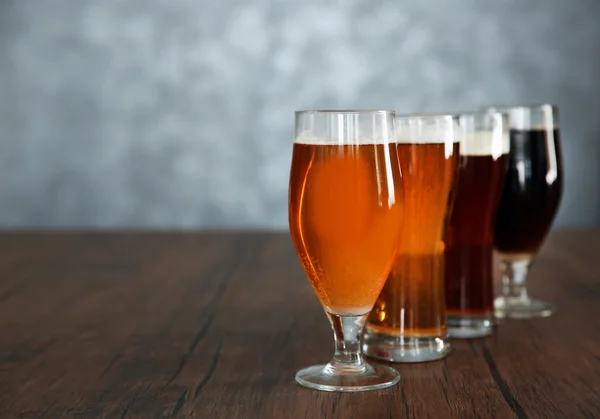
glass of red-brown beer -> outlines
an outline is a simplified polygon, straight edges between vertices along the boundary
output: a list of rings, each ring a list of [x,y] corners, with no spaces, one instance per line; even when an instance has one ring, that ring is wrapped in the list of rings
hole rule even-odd
[[[501,113],[482,112],[456,115],[460,140],[460,158],[457,189],[445,239],[445,291],[448,331],[450,338],[474,338],[489,335],[493,332],[494,309],[493,257],[494,241],[494,224],[505,177],[509,150],[508,122],[506,116]]]

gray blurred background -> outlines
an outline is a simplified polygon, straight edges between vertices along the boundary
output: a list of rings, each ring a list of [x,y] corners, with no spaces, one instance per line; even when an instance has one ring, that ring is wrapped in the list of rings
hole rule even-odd
[[[402,112],[459,110],[489,103],[552,102],[560,105],[566,184],[557,226],[600,226],[600,0],[458,0],[345,0],[331,3],[321,0],[0,0],[0,227],[226,227],[287,228],[287,187],[293,130],[293,111],[302,108],[392,108]]]

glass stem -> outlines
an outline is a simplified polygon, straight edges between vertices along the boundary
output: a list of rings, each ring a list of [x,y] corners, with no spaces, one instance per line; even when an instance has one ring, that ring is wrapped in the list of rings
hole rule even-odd
[[[505,298],[524,301],[528,301],[529,299],[526,287],[526,281],[529,270],[532,263],[532,259],[524,259],[526,260],[510,261],[505,260],[501,261],[500,266],[502,277],[503,294]]]
[[[335,351],[333,359],[327,366],[332,374],[345,374],[361,373],[365,371],[367,366],[362,357],[360,347],[360,335],[366,321],[367,315],[354,316],[350,315],[344,316],[327,313],[329,319],[334,333],[335,347]]]

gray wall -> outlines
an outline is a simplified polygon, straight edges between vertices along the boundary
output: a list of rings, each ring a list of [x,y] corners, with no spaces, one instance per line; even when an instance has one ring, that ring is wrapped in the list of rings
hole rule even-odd
[[[285,228],[287,224],[287,180],[290,160],[294,110],[302,108],[394,108],[403,112],[463,109],[491,102],[555,102],[561,107],[566,187],[557,225],[566,226],[600,225],[600,23],[600,0],[458,0],[345,0],[337,2],[318,0],[0,0],[0,227],[37,226],[131,226],[174,227],[236,226]]]

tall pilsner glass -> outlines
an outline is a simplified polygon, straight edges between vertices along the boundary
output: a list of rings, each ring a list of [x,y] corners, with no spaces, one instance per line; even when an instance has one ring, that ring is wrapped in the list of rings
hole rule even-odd
[[[369,356],[394,362],[416,362],[429,361],[442,358],[449,352],[444,297],[444,249],[443,238],[451,205],[459,158],[459,140],[456,123],[451,115],[424,115],[418,116],[397,117],[396,122],[399,161],[402,169],[405,196],[404,219],[400,244],[392,270],[370,316],[364,337],[363,350]]]
[[[289,225],[295,247],[308,278],[324,309],[334,331],[335,351],[332,361],[327,364],[305,368],[297,373],[296,380],[304,386],[325,391],[359,391],[383,388],[396,384],[401,377],[394,369],[384,366],[373,366],[365,362],[360,351],[360,335],[368,314],[379,294],[390,271],[400,237],[403,206],[403,187],[395,140],[394,111],[304,111],[296,113],[296,135],[294,143],[289,190]]]
[[[461,156],[456,195],[445,240],[445,271],[446,305],[448,320],[448,330],[451,338],[474,338],[491,334],[493,330],[494,302],[493,259],[493,234],[497,210],[505,178],[509,149],[509,130],[506,116],[501,113],[483,112],[457,115],[461,139],[460,152]]]
[[[554,304],[531,299],[526,291],[526,281],[528,273],[534,259],[550,229],[558,209],[562,193],[563,183],[562,161],[557,107],[546,104],[541,105],[494,108],[508,115],[510,127],[510,149],[507,174],[495,225],[494,244],[500,256],[500,267],[502,275],[502,295],[495,299],[495,315],[500,318],[522,318],[545,317],[553,314]]]

